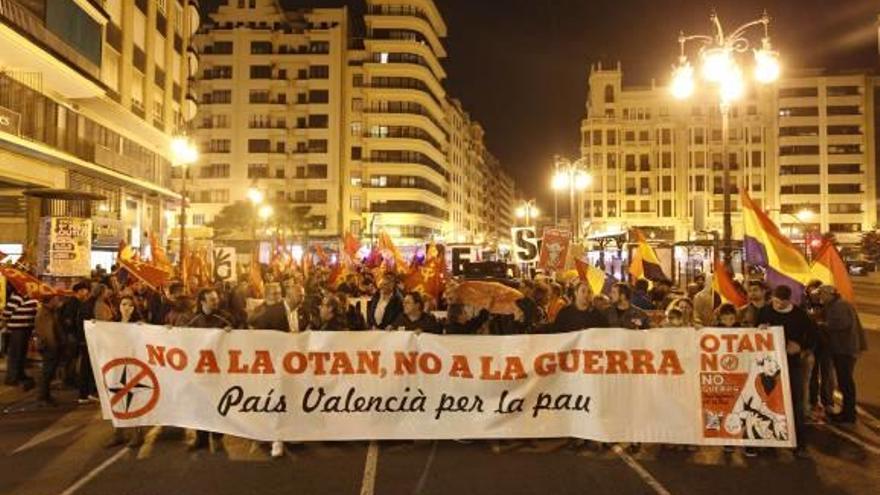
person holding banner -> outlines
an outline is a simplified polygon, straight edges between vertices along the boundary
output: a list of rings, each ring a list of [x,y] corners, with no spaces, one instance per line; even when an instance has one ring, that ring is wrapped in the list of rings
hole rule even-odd
[[[309,316],[304,307],[304,301],[305,299],[303,286],[294,278],[290,278],[284,282],[284,297],[283,302],[287,315],[287,320],[290,332],[295,333],[306,330],[309,322]]]
[[[282,290],[280,284],[276,282],[265,285],[265,297],[264,302],[255,309],[252,314],[247,320],[249,328],[253,329],[268,330],[273,330],[285,332],[290,332],[287,312],[282,299]]]
[[[339,298],[331,294],[327,294],[322,300],[319,307],[318,315],[318,319],[310,324],[309,329],[317,331],[348,331],[345,314],[345,311]]]
[[[219,310],[220,298],[215,288],[202,288],[197,295],[197,309],[196,313],[185,326],[193,328],[217,328],[231,330],[233,326],[229,318],[221,314]],[[196,430],[196,440],[189,446],[189,450],[196,451],[210,447],[210,439],[213,438],[215,442],[220,442],[222,438],[222,434],[216,433],[212,433],[202,430]]]
[[[612,286],[610,293],[611,299],[611,306],[606,314],[609,328],[622,328],[634,330],[640,330],[650,328],[650,319],[647,314],[641,309],[636,307],[631,303],[632,289],[627,285],[623,283],[617,283]]]
[[[817,329],[805,311],[792,303],[792,291],[790,287],[785,285],[779,285],[773,291],[770,305],[765,307],[759,312],[757,323],[760,327],[780,326],[784,329],[789,376],[797,439],[796,456],[803,458],[808,457],[807,446],[807,432],[803,406],[803,396],[804,392],[801,356],[802,351],[812,349],[817,337]]]
[[[113,321],[124,323],[138,323],[144,321],[136,307],[134,297],[126,295],[121,297],[118,309],[118,315]],[[143,445],[145,437],[145,427],[133,427],[126,430],[131,430],[131,437],[128,442],[128,447],[133,448],[138,448]],[[123,428],[114,428],[113,436],[104,444],[105,448],[110,448],[121,445],[125,442],[125,433]]]
[[[416,331],[418,333],[423,332],[438,334],[442,333],[442,329],[434,316],[424,311],[424,300],[421,294],[413,291],[406,294],[403,299],[403,312],[391,325],[393,329],[400,330]]]
[[[549,326],[553,333],[561,333],[592,328],[603,328],[608,326],[608,321],[605,315],[592,307],[592,301],[593,297],[591,288],[587,281],[581,281],[576,286],[574,296],[574,301],[560,310],[554,323]]]
[[[368,327],[372,329],[387,329],[397,318],[403,311],[403,305],[402,300],[395,288],[396,284],[394,275],[386,272],[383,276],[379,284],[379,291],[372,296],[368,305],[368,314],[367,319]]]

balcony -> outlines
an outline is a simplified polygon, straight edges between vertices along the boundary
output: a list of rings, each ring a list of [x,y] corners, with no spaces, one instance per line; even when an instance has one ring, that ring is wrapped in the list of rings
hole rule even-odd
[[[0,23],[12,30],[0,32],[0,44],[8,48],[0,52],[0,65],[16,71],[39,73],[44,86],[52,89],[69,98],[90,98],[104,95],[105,91],[100,81],[100,65],[78,51],[49,29],[43,21],[20,3],[14,0],[0,0]],[[96,25],[98,41],[101,41],[100,26]]]

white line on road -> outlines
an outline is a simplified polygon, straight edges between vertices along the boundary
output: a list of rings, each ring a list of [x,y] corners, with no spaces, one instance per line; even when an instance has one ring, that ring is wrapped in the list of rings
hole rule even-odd
[[[413,493],[416,495],[419,495],[423,490],[426,483],[429,472],[432,465],[436,456],[438,441],[432,441],[432,446],[424,468]]]
[[[64,491],[59,495],[72,495],[83,486],[94,478],[104,470],[119,460],[128,452],[129,448],[125,447],[111,457],[95,468]]]
[[[367,450],[367,454],[365,464],[364,473],[360,495],[373,495],[374,491],[377,468],[378,456],[378,445],[375,441],[371,441]]]
[[[825,424],[824,427],[836,434],[854,443],[873,454],[880,455],[880,448],[872,444],[868,443],[856,436],[836,426],[829,424]]]
[[[627,453],[619,445],[615,445],[612,449],[614,453],[618,455],[625,463],[637,473],[639,477],[659,495],[671,495],[669,491],[649,472],[631,456]]]

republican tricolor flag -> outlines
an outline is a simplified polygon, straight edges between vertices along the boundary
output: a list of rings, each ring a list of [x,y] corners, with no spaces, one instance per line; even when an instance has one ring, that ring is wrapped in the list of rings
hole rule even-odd
[[[741,194],[742,206],[742,213],[744,224],[744,249],[745,259],[748,264],[765,268],[767,283],[772,287],[783,285],[789,286],[792,290],[794,301],[799,302],[803,294],[803,288],[813,277],[810,266],[799,249],[788,238],[781,234],[778,228],[762,209],[756,205],[744,189]]]
[[[629,272],[635,280],[646,279],[653,281],[668,280],[662,269],[661,264],[654,250],[648,243],[645,237],[641,231],[633,228],[632,233],[637,243],[637,247],[633,252],[632,258],[629,269]]]
[[[830,240],[826,239],[818,250],[811,266],[811,271],[814,278],[820,280],[824,284],[834,286],[842,298],[848,302],[853,303],[855,299],[854,292],[847,268],[839,253],[834,245]]]

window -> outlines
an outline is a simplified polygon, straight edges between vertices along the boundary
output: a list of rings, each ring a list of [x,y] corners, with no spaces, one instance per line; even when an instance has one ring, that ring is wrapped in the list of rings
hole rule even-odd
[[[643,130],[639,132],[639,141],[644,143],[645,142],[649,142],[650,140],[650,135],[649,131],[645,130]]]
[[[617,167],[617,154],[609,153],[606,157],[606,167],[609,169],[616,169]]]
[[[329,127],[329,120],[328,115],[308,115],[308,127],[312,129],[325,129]]]
[[[811,97],[818,96],[818,89],[815,87],[793,87],[789,88],[779,88],[779,97],[782,98]]]
[[[268,103],[270,99],[270,94],[268,90],[251,90],[249,94],[249,103]]]
[[[694,177],[694,191],[697,192],[704,192],[705,190],[705,176],[700,175]]]
[[[311,203],[325,204],[327,201],[327,191],[322,189],[318,190],[308,190],[306,193],[306,202]]]
[[[216,163],[214,164],[206,165],[201,167],[200,170],[199,178],[207,179],[218,178],[228,178],[230,175],[230,164],[226,163]]]
[[[309,67],[309,79],[329,79],[329,66],[325,65],[317,65]]]
[[[271,66],[267,65],[251,65],[250,68],[250,79],[271,79],[272,75],[272,70]]]
[[[861,126],[855,125],[829,125],[827,128],[828,135],[862,135],[863,133]]]
[[[308,142],[308,151],[311,153],[327,153],[328,149],[328,144],[327,140],[317,139],[310,139]]]
[[[605,86],[604,93],[604,102],[607,103],[614,103],[615,99],[615,94],[614,88],[611,84]]]
[[[308,93],[308,102],[317,104],[320,103],[329,103],[329,90],[310,90]]]
[[[266,153],[270,152],[271,147],[270,140],[266,139],[248,139],[248,153]]]
[[[862,114],[861,110],[859,106],[847,105],[832,106],[828,105],[826,110],[829,116],[850,115],[860,115]]]
[[[248,178],[250,179],[269,178],[269,168],[267,164],[256,163],[258,164],[248,164]]]
[[[798,184],[796,185],[785,185],[781,186],[780,190],[781,194],[820,194],[820,186],[817,184]]]
[[[272,42],[268,41],[252,41],[250,46],[251,54],[271,54],[273,50]]]
[[[829,213],[836,214],[862,214],[862,205],[857,203],[831,203],[828,205]]]
[[[829,194],[858,194],[862,193],[860,184],[828,184],[828,190]]]
[[[662,211],[661,215],[665,217],[669,217],[673,216],[672,209],[672,201],[670,200],[663,200],[662,203]]]
[[[819,126],[785,126],[779,128],[779,136],[783,137],[788,136],[818,136],[819,132]]]
[[[355,212],[360,213],[361,211],[362,206],[361,201],[361,197],[359,196],[352,196],[350,200],[350,209],[354,211]]]
[[[861,232],[862,228],[861,223],[829,223],[829,229],[831,232],[850,233],[856,233]]]
[[[832,175],[862,174],[862,173],[860,164],[829,164],[828,167],[829,168],[828,173]]]
[[[592,134],[592,144],[598,146],[602,144],[602,131],[600,130],[594,130]]]
[[[231,140],[227,139],[211,139],[208,143],[207,148],[208,148],[207,153],[230,153]]]
[[[857,144],[841,144],[839,145],[828,145],[828,154],[831,155],[862,154],[861,145]]]
[[[661,167],[667,169],[672,167],[673,157],[672,152],[661,152]]]
[[[361,172],[357,171],[354,171],[350,173],[350,182],[351,186],[356,187],[360,187],[362,184],[362,176]]]
[[[692,155],[692,168],[696,168],[700,169],[705,168],[706,164],[706,155],[701,152],[697,152]]]
[[[307,178],[312,179],[326,179],[328,175],[328,169],[326,164],[308,164],[307,169]]]
[[[363,99],[361,98],[353,98],[352,101],[352,111],[359,112],[363,111]]]
[[[643,212],[650,212],[651,210],[650,205],[650,201],[646,200],[642,200],[641,202],[640,200],[640,211]]]
[[[790,146],[780,146],[779,150],[780,156],[814,155],[819,155],[819,146],[809,145],[792,145]]]
[[[660,132],[661,140],[661,144],[667,144],[665,145],[671,144],[672,136],[672,134],[671,129],[662,129]]]
[[[352,80],[354,88],[355,87],[362,87],[364,84],[364,76],[361,74],[354,74]]]
[[[205,214],[201,213],[203,214],[193,214],[192,221],[193,225],[196,226],[201,226],[205,224]]]
[[[668,192],[672,191],[672,177],[670,176],[663,176],[661,182],[661,191],[664,192]]]
[[[648,154],[641,154],[639,158],[639,171],[645,172],[646,171],[650,171],[650,158]]]
[[[352,147],[351,150],[351,159],[356,160],[360,160],[362,157],[362,147],[357,146],[359,147]]]
[[[606,133],[606,139],[607,145],[612,146],[617,144],[617,131],[615,130],[608,130]]]
[[[363,127],[361,122],[352,122],[350,125],[351,132],[351,136],[354,137],[361,137],[363,134]]]
[[[780,175],[819,175],[820,171],[819,165],[780,165]]]
[[[628,171],[636,171],[636,159],[635,155],[630,154],[626,154],[628,155],[625,155],[625,170]]]
[[[794,117],[819,116],[818,107],[781,107],[779,110],[779,117]]]
[[[830,86],[826,88],[828,97],[845,96],[853,96],[862,94],[858,86]]]
[[[635,142],[635,132],[633,131],[626,131],[624,134],[624,142],[631,143]]]
[[[700,144],[700,145],[705,143],[705,128],[694,128],[693,131],[693,144]]]

